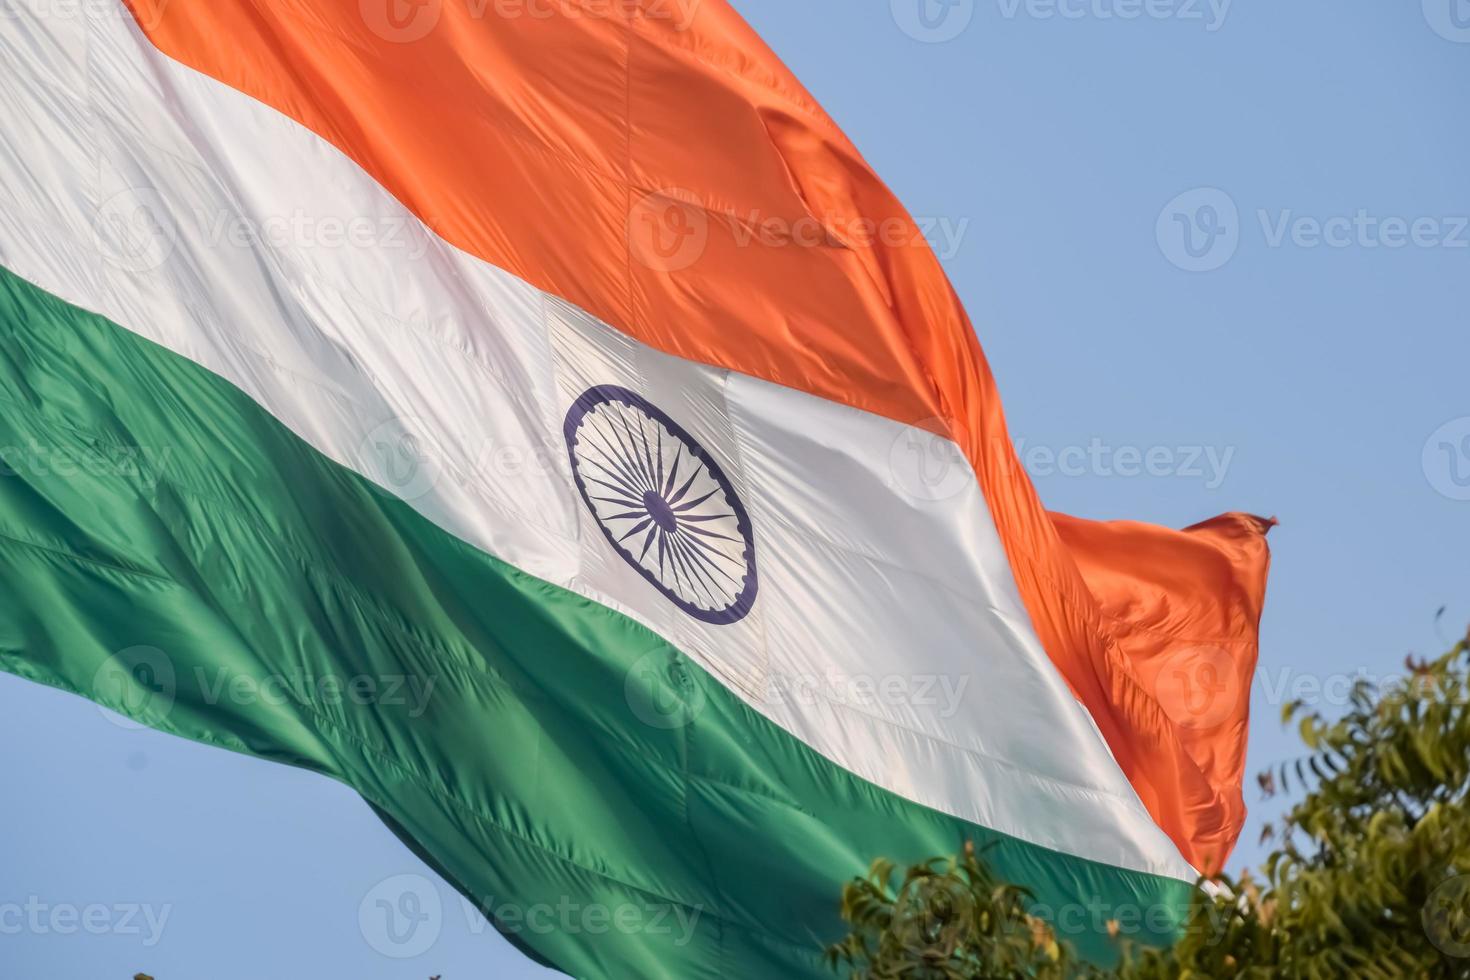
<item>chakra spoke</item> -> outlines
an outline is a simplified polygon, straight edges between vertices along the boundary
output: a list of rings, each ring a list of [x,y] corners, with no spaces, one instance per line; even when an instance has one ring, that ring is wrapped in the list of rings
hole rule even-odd
[[[607,520],[618,520],[648,517],[647,510],[639,510],[637,511],[631,511],[618,514],[608,515],[603,519]]]
[[[672,506],[678,503],[688,491],[694,481],[699,475],[697,468],[674,496],[670,497],[666,496],[668,503]]]
[[[624,498],[607,497],[591,495],[590,499],[602,502],[615,504],[620,506],[637,507],[643,507],[642,502]]]
[[[730,512],[707,515],[689,515],[679,514],[678,519],[681,526],[690,523],[706,523],[714,521],[729,520],[735,520],[736,518],[734,514]]]
[[[682,458],[683,452],[683,446],[681,442],[676,451],[676,456],[665,483],[661,492],[662,496],[667,500],[678,473],[679,464]]]
[[[695,507],[714,496],[716,494],[721,492],[721,488],[717,487],[695,500],[681,504],[673,509],[677,512],[682,513]]]
[[[647,555],[654,540],[662,533],[662,529],[655,524],[650,528],[642,549],[639,555],[638,560],[640,565]]]
[[[643,458],[649,478],[650,485],[656,487],[657,485],[658,470],[655,465],[647,436],[647,429],[642,417],[640,417],[638,428],[643,447]]]
[[[619,538],[618,541],[623,541],[647,527],[653,523],[653,517],[647,517]]]
[[[655,431],[657,442],[657,466],[655,472],[661,475],[663,471],[663,426],[656,426]]]
[[[681,526],[679,530],[682,533],[690,533],[699,535],[703,537],[716,539],[743,544],[743,539],[722,534],[701,528],[689,526]]]

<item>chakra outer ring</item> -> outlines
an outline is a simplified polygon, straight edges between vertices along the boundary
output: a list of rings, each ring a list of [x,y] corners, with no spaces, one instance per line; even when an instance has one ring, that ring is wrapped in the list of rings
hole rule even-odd
[[[635,392],[617,385],[598,385],[585,390],[569,408],[564,424],[564,435],[573,477],[584,504],[607,540],[617,553],[663,596],[692,618],[713,625],[729,625],[743,619],[754,605],[758,588],[753,530],[747,510],[723,470],[709,452],[681,426],[660,409]],[[732,602],[724,608],[706,609],[687,601],[642,564],[616,537],[613,531],[601,518],[590,497],[577,453],[578,433],[585,417],[599,406],[610,403],[620,403],[646,415],[677,439],[721,489],[736,519],[736,527],[744,545],[745,572],[741,590]]]

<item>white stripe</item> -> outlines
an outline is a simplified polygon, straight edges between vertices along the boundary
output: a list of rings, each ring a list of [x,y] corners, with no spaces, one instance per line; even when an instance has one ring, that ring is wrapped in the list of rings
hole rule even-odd
[[[768,383],[663,355],[437,239],[371,178],[324,140],[245,95],[162,57],[128,17],[75,5],[88,22],[26,13],[0,22],[0,201],[0,262],[35,283],[207,367],[237,385],[322,453],[395,490],[437,525],[524,570],[635,617],[699,660],[761,712],[837,764],[909,799],[1040,845],[1127,868],[1190,879],[1194,874],[1147,814],[1086,712],[1071,695],[1034,636],[985,502],[954,446],[890,421]],[[708,449],[751,512],[760,582],[752,612],[732,625],[709,625],[683,612],[611,549],[573,485],[561,428],[575,395],[603,383],[639,392]],[[932,494],[903,475],[909,465],[959,466]],[[266,241],[238,237],[242,227],[259,231]]]

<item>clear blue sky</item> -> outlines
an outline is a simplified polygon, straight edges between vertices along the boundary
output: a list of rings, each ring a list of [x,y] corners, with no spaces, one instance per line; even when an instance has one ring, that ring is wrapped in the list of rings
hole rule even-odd
[[[1392,675],[1408,651],[1437,652],[1470,618],[1470,232],[1470,137],[1462,102],[1470,83],[1470,5],[1461,0],[1374,3],[1168,0],[962,0],[926,30],[911,0],[735,0],[918,216],[963,235],[941,249],[1000,380],[1014,434],[1030,450],[1043,497],[1055,510],[1183,525],[1233,508],[1280,515],[1255,706],[1251,772],[1294,749],[1276,721],[1282,691],[1356,672]],[[435,881],[443,906],[438,940],[418,958],[387,959],[358,925],[359,908],[377,883],[401,873],[432,877],[347,790],[320,778],[116,725],[84,701],[0,677],[5,814],[0,824],[0,903],[136,906],[135,932],[0,935],[0,973],[12,978],[122,979],[143,968],[164,979],[256,980],[264,975],[362,979],[541,977]],[[1157,448],[1155,475],[1127,476],[1129,453]],[[1264,806],[1254,805],[1238,858],[1253,859]],[[1440,633],[1433,613],[1449,605]]]

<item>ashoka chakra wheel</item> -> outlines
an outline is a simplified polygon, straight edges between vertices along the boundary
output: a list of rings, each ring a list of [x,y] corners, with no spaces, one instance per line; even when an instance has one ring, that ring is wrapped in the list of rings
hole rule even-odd
[[[633,391],[606,384],[589,389],[576,399],[566,417],[564,432],[575,482],[594,519],[614,549],[662,594],[690,616],[710,624],[733,624],[750,612],[757,590],[754,543],[749,517],[730,482],[713,457],[669,416]]]

